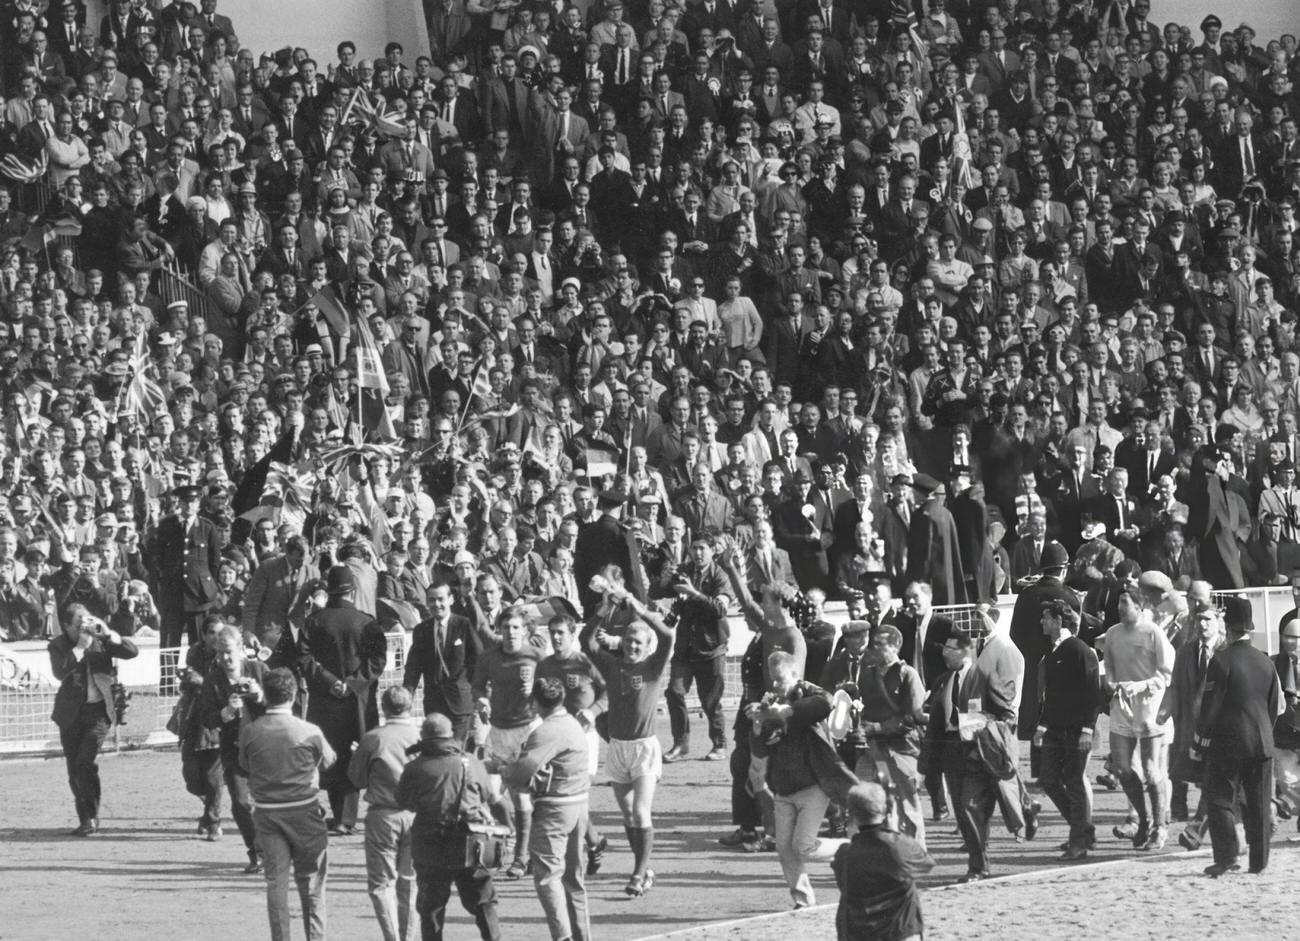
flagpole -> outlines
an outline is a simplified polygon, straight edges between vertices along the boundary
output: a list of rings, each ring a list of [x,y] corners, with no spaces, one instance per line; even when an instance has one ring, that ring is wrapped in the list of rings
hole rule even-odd
[[[486,357],[481,357],[472,377],[469,392],[465,406],[456,427],[456,434],[459,434],[468,416],[471,407],[478,376],[486,362]]]
[[[361,346],[359,343],[354,349],[356,356],[357,363],[358,391],[358,397],[357,404],[358,408],[357,419],[357,425],[361,432],[361,440],[364,441],[365,434],[365,430],[363,422],[363,396],[364,392],[361,380],[362,363]]]

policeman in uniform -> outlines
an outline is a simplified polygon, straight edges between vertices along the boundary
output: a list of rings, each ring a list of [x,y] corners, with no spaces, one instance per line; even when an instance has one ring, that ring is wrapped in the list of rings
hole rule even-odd
[[[1214,878],[1239,869],[1236,822],[1244,824],[1249,851],[1249,872],[1262,874],[1268,863],[1273,794],[1274,722],[1283,711],[1281,691],[1275,667],[1267,655],[1251,646],[1250,635],[1253,623],[1251,604],[1245,599],[1232,597],[1225,602],[1225,626],[1229,643],[1215,654],[1208,666],[1191,758],[1206,761],[1204,783],[1209,811],[1207,815],[1215,862],[1204,871]]]
[[[355,825],[356,801],[350,798],[357,793],[347,774],[354,744],[359,742],[364,732],[378,726],[377,685],[387,661],[387,639],[377,619],[355,608],[356,583],[352,568],[338,564],[329,570],[326,583],[328,603],[308,617],[299,643],[300,669],[309,691],[307,720],[320,727],[338,760],[322,772],[320,785],[328,794],[332,814],[331,829],[350,835]]]
[[[220,547],[216,526],[199,516],[202,489],[192,484],[175,488],[173,495],[178,503],[177,513],[162,520],[158,525],[154,543],[154,569],[158,574],[158,591],[156,595],[160,617],[162,647],[180,647],[183,642],[196,643],[200,636],[201,623],[214,604],[218,594],[216,574],[220,559]]]

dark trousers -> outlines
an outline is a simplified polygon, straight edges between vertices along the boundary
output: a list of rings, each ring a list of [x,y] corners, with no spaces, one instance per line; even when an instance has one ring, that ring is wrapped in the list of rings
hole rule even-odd
[[[949,808],[944,786],[944,774],[932,771],[924,775],[924,784],[931,803],[933,815],[937,817]]]
[[[245,843],[246,848],[250,850],[254,849],[255,829],[252,812],[252,803],[248,776],[239,770],[237,749],[229,749],[223,748],[220,752],[220,772],[224,786],[229,795],[231,814]]]
[[[83,704],[76,718],[65,726],[60,727],[60,741],[66,764],[69,782],[79,820],[83,823],[98,818],[101,793],[101,783],[97,761],[98,753],[112,726],[107,713],[112,704],[97,702]]]
[[[1091,820],[1086,781],[1086,768],[1088,752],[1078,747],[1081,730],[1077,728],[1050,727],[1045,730],[1041,751],[1039,782],[1069,826],[1069,842],[1071,847],[1084,847],[1094,838],[1095,830]]]
[[[484,868],[451,870],[421,868],[417,873],[417,911],[420,917],[422,941],[442,941],[445,918],[445,910],[450,897],[451,887],[455,886],[465,909],[474,917],[483,941],[500,941],[500,929],[497,912],[497,898],[491,874]]]
[[[999,781],[975,762],[967,759],[955,789],[953,780],[949,777],[949,787],[954,799],[955,816],[968,853],[968,872],[982,872],[988,869],[988,859],[987,848],[990,820],[998,803]]]
[[[673,742],[684,746],[689,743],[690,725],[686,702],[686,696],[693,682],[702,708],[708,721],[710,739],[714,747],[725,746],[726,741],[722,702],[724,687],[724,657],[718,657],[709,660],[681,661],[674,659],[670,664],[670,682],[665,696],[667,703]]]
[[[220,807],[224,789],[224,785],[218,751],[210,749],[201,751],[194,748],[197,731],[186,736],[181,752],[183,778],[188,792],[202,800],[204,809],[199,824],[206,827],[220,823]]]
[[[1263,871],[1269,858],[1274,788],[1272,758],[1228,761],[1211,760],[1206,765],[1204,791],[1208,807],[1207,818],[1216,864],[1233,864],[1240,850],[1235,828],[1238,819],[1243,824],[1249,849],[1249,866],[1252,871]]]
[[[737,827],[746,830],[754,830],[762,825],[762,810],[749,785],[749,772],[751,760],[750,738],[751,722],[744,714],[743,703],[735,721],[735,745],[730,755],[731,789],[731,802],[733,822]]]
[[[160,647],[166,648],[177,647],[196,643],[201,634],[201,624],[210,611],[184,611],[177,608],[164,612],[160,612]]]

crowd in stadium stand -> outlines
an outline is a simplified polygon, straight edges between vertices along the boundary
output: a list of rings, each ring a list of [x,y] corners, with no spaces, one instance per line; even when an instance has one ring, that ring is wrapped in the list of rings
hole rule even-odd
[[[1280,624],[1282,654],[1262,674],[1235,642],[1257,628],[1232,588],[1289,586],[1300,563],[1300,246],[1296,36],[1259,43],[1250,25],[1155,23],[1149,0],[579,0],[425,0],[429,55],[396,40],[368,59],[353,44],[255,54],[257,23],[232,23],[214,1],[115,0],[98,20],[77,0],[7,0],[0,9],[0,640],[50,639],[60,724],[82,836],[98,831],[97,749],[125,706],[110,669],[147,637],[188,649],[175,725],[202,835],[217,840],[228,803],[256,870],[286,893],[292,856],[306,908],[325,881],[306,861],[326,844],[300,803],[319,770],[335,835],[357,827],[357,789],[370,787],[366,829],[436,843],[456,789],[515,833],[507,878],[535,877],[554,938],[586,937],[582,872],[598,870],[609,843],[580,812],[602,737],[634,861],[628,895],[652,888],[652,798],[662,765],[692,756],[732,763],[733,848],[776,851],[797,908],[813,901],[805,860],[835,855],[843,937],[907,938],[922,931],[911,879],[933,864],[923,850],[925,819],[956,815],[975,880],[989,875],[988,820],[999,803],[1011,832],[1032,840],[1042,807],[1016,769],[1017,738],[1032,744],[1034,775],[1071,826],[1065,859],[1083,859],[1096,838],[1085,766],[1099,714],[1110,714],[1110,775],[1132,806],[1116,837],[1161,849],[1171,819],[1190,819],[1183,845],[1214,839],[1216,876],[1236,868],[1234,818],[1244,818],[1255,871],[1266,865],[1270,814],[1300,812],[1295,611]],[[369,870],[384,937],[437,936],[453,882],[485,938],[499,936],[490,869],[417,850],[419,913],[409,871]],[[402,687],[424,702],[378,687],[393,632],[412,635]],[[726,689],[731,622],[754,628],[736,688]],[[705,715],[708,743],[691,751],[691,687]],[[662,755],[652,722],[662,691],[673,743]],[[270,904],[273,935],[288,932],[288,907]],[[1009,625],[988,605],[1017,593]],[[849,608],[842,630],[824,616],[835,601]],[[316,757],[288,768],[286,741]],[[741,696],[733,726],[723,694]]]

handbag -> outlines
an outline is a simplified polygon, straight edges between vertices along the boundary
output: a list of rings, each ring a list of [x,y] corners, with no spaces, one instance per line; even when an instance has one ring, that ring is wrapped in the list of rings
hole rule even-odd
[[[467,819],[464,812],[464,799],[469,769],[468,758],[461,756],[462,775],[457,801],[458,821],[453,825],[454,857],[460,860],[466,869],[500,869],[504,858],[506,838],[511,828],[490,822],[478,822]]]

